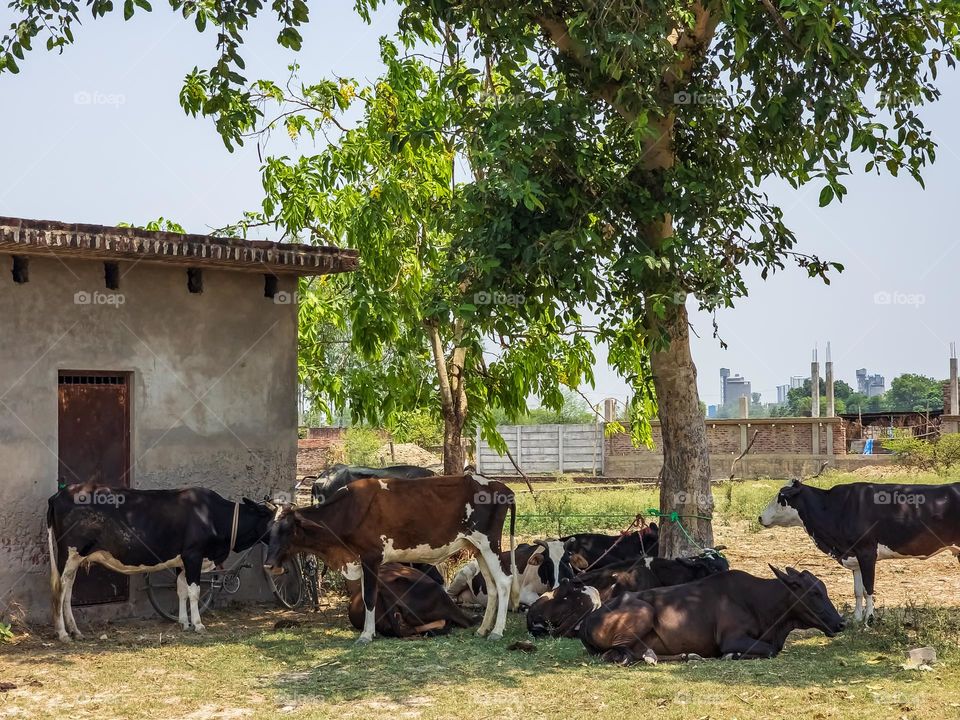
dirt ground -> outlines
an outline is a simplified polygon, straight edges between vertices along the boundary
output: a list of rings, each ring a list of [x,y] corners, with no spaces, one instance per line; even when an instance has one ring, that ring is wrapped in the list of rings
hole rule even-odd
[[[818,550],[802,528],[776,528],[752,532],[744,521],[733,525],[714,525],[716,544],[728,546],[724,552],[733,568],[742,569],[756,575],[770,577],[767,563],[779,566],[787,565],[812,572],[823,580],[834,603],[840,608],[846,603],[852,606],[854,599],[852,573]],[[960,607],[960,564],[950,552],[944,552],[927,560],[884,560],[877,564],[875,601],[878,609],[888,606],[929,605],[947,607]]]

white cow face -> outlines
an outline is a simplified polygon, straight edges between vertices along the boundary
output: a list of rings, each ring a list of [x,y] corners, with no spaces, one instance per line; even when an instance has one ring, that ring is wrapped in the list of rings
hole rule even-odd
[[[780,527],[802,526],[802,521],[798,512],[791,503],[798,494],[801,487],[799,481],[793,481],[780,490],[764,509],[758,519],[760,524],[765,527],[782,526]]]

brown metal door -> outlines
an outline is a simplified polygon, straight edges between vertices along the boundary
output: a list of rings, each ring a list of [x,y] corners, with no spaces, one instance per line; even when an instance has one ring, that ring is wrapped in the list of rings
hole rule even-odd
[[[111,487],[129,487],[130,449],[129,378],[127,373],[71,372],[61,371],[59,378],[59,482],[69,484],[90,482]],[[99,565],[93,565],[88,572],[82,570],[78,573],[73,592],[73,605],[87,605],[123,601],[129,598],[129,580],[127,576],[110,571]]]

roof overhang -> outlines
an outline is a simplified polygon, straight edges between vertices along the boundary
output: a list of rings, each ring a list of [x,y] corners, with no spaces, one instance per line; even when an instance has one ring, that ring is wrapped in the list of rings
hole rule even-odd
[[[129,227],[116,227],[4,217],[0,216],[0,252],[35,256],[54,255],[63,259],[69,258],[113,261],[124,260],[194,267],[216,267],[231,270],[280,275],[311,276],[353,271],[358,265],[357,251],[333,247],[260,241],[146,230]]]

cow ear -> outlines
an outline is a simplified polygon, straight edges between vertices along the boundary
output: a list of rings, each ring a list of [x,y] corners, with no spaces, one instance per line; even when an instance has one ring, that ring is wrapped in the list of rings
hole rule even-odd
[[[785,583],[789,583],[790,579],[787,574],[772,565],[768,565],[776,577],[780,580]]]
[[[539,553],[532,555],[528,560],[526,565],[536,567],[542,564],[543,560],[543,553]]]

